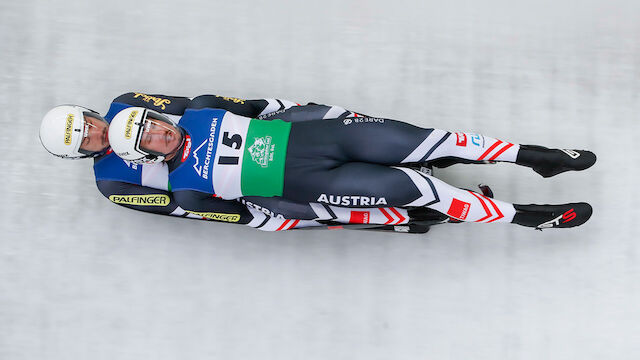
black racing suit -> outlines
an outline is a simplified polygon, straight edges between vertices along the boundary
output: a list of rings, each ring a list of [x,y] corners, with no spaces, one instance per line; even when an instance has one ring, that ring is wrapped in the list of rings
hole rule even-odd
[[[434,177],[416,170],[417,165],[427,162],[445,162],[478,163],[498,161],[515,162],[519,149],[519,145],[482,135],[470,133],[454,133],[438,129],[419,127],[396,120],[366,116],[330,106],[310,104],[259,117],[263,120],[280,119],[291,122],[286,153],[282,197],[286,202],[301,203],[316,203],[351,208],[378,208],[382,207],[427,208],[461,221],[490,222],[510,222],[516,212],[513,204],[489,198],[480,194],[451,186]],[[195,197],[194,191],[176,191],[176,198],[186,208],[194,209],[205,208],[209,211],[215,211],[215,203],[201,194]],[[251,200],[257,203],[274,201],[269,198]]]
[[[123,161],[110,152],[95,159],[94,168],[98,187],[103,195],[116,204],[137,210],[154,213],[202,219],[203,217],[185,210],[177,205],[176,196],[186,209],[197,209],[201,212],[216,212],[236,215],[237,222],[263,230],[283,230],[320,225],[316,220],[320,220],[327,224],[341,224],[348,223],[388,225],[386,229],[394,229],[392,225],[403,225],[405,229],[410,217],[407,210],[395,208],[366,209],[361,211],[323,204],[298,203],[280,198],[270,198],[248,197],[236,200],[224,200],[197,192],[184,192],[172,193],[166,177],[168,172],[165,165],[138,165]],[[273,117],[279,114],[288,121],[306,121],[314,117],[307,111],[303,111],[304,116],[298,116],[296,111],[289,113],[284,110],[295,108],[297,104],[285,100],[271,99],[248,100],[210,95],[204,95],[192,98],[168,96],[156,94],[151,95],[131,92],[115,98],[105,118],[109,123],[117,112],[127,107],[134,106],[144,107],[163,113],[177,121],[187,108],[220,108],[246,117]],[[350,114],[340,107],[324,107],[333,109],[331,114]],[[410,230],[414,231],[417,227],[413,223]]]
[[[138,165],[121,161],[110,149],[107,153],[94,159],[94,169],[97,186],[101,193],[113,203],[133,209],[152,213],[196,218],[201,219],[202,217],[193,215],[181,209],[176,201],[168,183],[168,169],[161,170],[144,171],[161,165]],[[285,100],[271,99],[263,99],[249,100],[211,95],[203,95],[192,98],[130,92],[119,96],[114,99],[105,117],[108,123],[122,109],[133,106],[148,108],[172,117],[177,121],[187,108],[198,108],[211,107],[220,108],[243,116],[256,117],[262,114],[281,110],[297,104]],[[244,205],[236,201],[224,201],[218,205],[231,213],[242,214],[242,223],[249,223],[253,217]],[[140,176],[139,172],[142,167],[145,174]]]

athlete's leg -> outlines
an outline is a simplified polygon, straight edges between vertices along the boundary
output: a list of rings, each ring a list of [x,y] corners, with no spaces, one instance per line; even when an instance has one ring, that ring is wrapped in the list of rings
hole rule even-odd
[[[355,161],[391,165],[423,162],[443,158],[456,158],[474,161],[494,160],[515,162],[519,145],[480,135],[461,133],[452,133],[443,130],[423,128],[402,122],[388,119],[365,117],[354,117],[341,120],[326,120],[292,124],[288,154],[300,152],[311,154],[321,151],[320,156],[330,156],[334,159],[345,161]]]
[[[391,120],[364,117],[339,120],[326,120],[292,124],[288,146],[284,180],[283,198],[300,202],[316,202],[348,207],[378,207],[382,206],[419,207],[425,206],[463,221],[492,222],[513,222],[527,226],[538,226],[534,222],[540,220],[540,216],[514,217],[518,212],[545,212],[544,218],[558,215],[558,211],[574,211],[563,206],[548,208],[516,207],[512,204],[486,198],[479,194],[455,188],[436,179],[406,168],[388,166],[422,162],[451,157],[474,161],[492,160],[517,162],[520,157],[518,145],[483,136],[470,134],[454,134],[441,130],[420,128],[409,124]],[[579,218],[567,226],[586,221],[590,215],[590,206],[576,206],[575,212],[580,214]]]
[[[530,167],[540,174],[546,177],[570,170],[584,170],[595,163],[595,155],[591,152],[579,150],[563,150],[549,149],[537,146],[521,145],[474,133],[452,133],[444,130],[422,128],[406,123],[388,119],[365,117],[348,117],[341,120],[324,120],[293,124],[290,138],[288,155],[299,155],[308,159],[312,156],[328,157],[341,162],[357,161],[387,165],[397,165],[430,161],[446,165],[457,162],[480,163],[487,161],[498,161],[511,162]]]
[[[258,210],[272,217],[287,219],[313,220],[328,221],[347,224],[386,224],[399,225],[408,223],[412,220],[419,220],[424,217],[418,216],[413,217],[407,209],[396,207],[358,208],[348,208],[340,206],[310,202],[304,203],[294,202],[281,197],[261,197],[253,196],[237,199],[250,208]]]
[[[511,222],[516,211],[513,205],[502,201],[490,199],[480,194],[456,188],[437,179],[414,170],[400,167],[393,167],[364,163],[348,163],[329,170],[286,171],[283,197],[300,202],[315,202],[344,207],[386,207],[390,206],[407,207],[427,207],[462,221],[493,222]]]
[[[412,169],[364,163],[348,163],[329,170],[292,168],[286,171],[283,197],[293,201],[304,202],[315,202],[345,207],[426,207],[461,221],[486,223],[497,222],[510,222],[525,226],[538,228],[553,227],[570,227],[580,225],[588,220],[591,215],[591,207],[585,203],[554,205],[518,205],[490,198],[478,193],[453,187],[438,179]]]

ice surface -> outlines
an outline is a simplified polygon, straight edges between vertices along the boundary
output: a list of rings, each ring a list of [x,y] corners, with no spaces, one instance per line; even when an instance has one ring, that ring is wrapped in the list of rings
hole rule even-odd
[[[640,266],[638,194],[640,115],[640,1],[622,1],[508,1],[281,1],[26,1],[0,1],[0,136],[2,180],[0,219],[0,360],[36,359],[310,359],[640,359]],[[469,224],[436,228],[424,236],[345,231],[265,233],[240,226],[199,222],[143,214],[110,204],[95,188],[90,161],[65,161],[51,157],[39,144],[37,133],[41,117],[53,105],[76,102],[104,112],[112,98],[130,90],[188,96],[209,93],[246,98],[272,97],[335,104],[364,113],[408,121],[422,126],[477,132],[521,143],[592,149],[600,159],[591,170],[544,179],[527,169],[507,165],[454,167],[437,173],[446,181],[465,188],[483,182],[491,184],[498,199],[522,203],[590,202],[595,208],[592,221],[574,230],[538,232],[516,226]]]

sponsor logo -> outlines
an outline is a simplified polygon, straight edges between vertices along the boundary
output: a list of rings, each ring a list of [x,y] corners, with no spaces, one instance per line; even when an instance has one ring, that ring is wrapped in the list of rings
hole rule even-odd
[[[146,195],[110,195],[109,200],[115,203],[120,204],[132,205],[143,206],[165,206],[170,203],[170,199],[168,195],[160,194],[150,194]]]
[[[563,214],[562,218],[564,219],[563,223],[565,223],[574,220],[577,216],[573,208]]]
[[[551,228],[555,226],[559,225],[562,215],[558,217],[547,222],[541,224],[537,226],[538,229]]]
[[[135,110],[130,113],[130,114],[127,120],[125,128],[125,132],[124,134],[126,139],[130,139],[131,138],[133,122],[139,111]]]
[[[202,177],[202,165],[198,166],[199,164],[200,158],[199,160],[198,154],[199,150],[207,143],[207,140],[205,140],[193,151],[193,156],[195,160],[193,167],[197,174]],[[204,178],[207,179],[208,175],[207,173]]]
[[[470,203],[465,202],[454,198],[447,213],[450,216],[460,220],[465,220],[468,215],[470,207]]]
[[[234,223],[239,221],[241,216],[238,214],[215,213],[213,212],[199,212],[189,211],[189,213],[206,218],[207,219],[218,221],[228,222],[232,222]]]
[[[66,120],[65,129],[64,144],[66,145],[70,145],[71,143],[73,126],[74,116],[74,114],[69,113],[71,114],[68,114]]]
[[[225,97],[216,95],[216,97],[221,98],[226,101],[231,101],[235,103],[244,104],[245,102],[245,100],[243,99],[232,97]]]
[[[577,216],[573,208],[561,215],[551,220],[541,224],[537,226],[538,229],[551,228],[560,225],[561,220],[563,220],[562,223],[566,223],[571,221],[575,219]]]
[[[357,117],[349,117],[344,119],[343,121],[344,125],[348,125],[354,123],[378,123],[382,124],[386,121],[385,120],[384,118],[362,117],[358,117],[357,113],[355,115]]]
[[[288,109],[282,109],[273,112],[261,115],[260,114],[257,118],[261,120],[263,120],[270,117],[283,113]]]
[[[131,162],[132,161],[123,160],[123,161],[126,165],[128,167],[134,170],[137,170],[138,164]],[[129,154],[127,153],[122,153],[125,154]]]
[[[484,137],[478,134],[472,134],[474,135],[470,136],[471,140],[472,143],[477,146],[484,147]]]
[[[272,211],[271,210],[253,203],[245,200],[244,199],[240,199],[241,203],[245,204],[247,206],[255,209],[269,216],[274,218],[285,219],[283,215],[281,214],[277,214]]]
[[[457,137],[456,141],[456,145],[459,146],[466,146],[467,144],[467,137],[465,133],[456,133],[456,137]]]
[[[380,198],[363,196],[353,196],[345,195],[345,196],[321,194],[316,201],[319,202],[328,203],[334,205],[339,205],[346,206],[353,205],[368,206],[387,205],[387,201],[384,197]]]
[[[263,137],[255,138],[253,145],[250,146],[248,150],[252,157],[252,159],[262,167],[265,168],[269,166],[269,162],[273,160],[275,148],[275,144],[271,144],[272,138],[269,136],[265,136]]]
[[[182,155],[181,160],[181,162],[184,162],[188,157],[190,153],[191,147],[191,143],[192,145],[191,139],[189,135],[186,135],[185,138],[185,144]]]
[[[565,153],[573,159],[575,159],[579,157],[580,155],[579,153],[573,150],[567,149],[561,149],[561,151]]]
[[[217,126],[217,122],[218,118],[213,118],[210,128],[210,133],[209,138],[204,140],[193,152],[193,156],[196,160],[193,167],[197,174],[204,179],[208,179],[209,167],[215,143],[215,133]],[[198,156],[199,150],[203,147],[206,142],[207,144],[205,157],[203,165],[199,165],[200,160]]]
[[[159,107],[164,110],[165,108],[166,110],[165,104],[169,104],[172,102],[169,99],[156,97],[141,93],[135,93],[133,98],[140,98],[145,102],[150,103],[148,102],[152,102],[154,106]]]
[[[369,224],[370,218],[370,212],[368,211],[351,211],[351,215],[350,218],[349,223],[365,224]]]

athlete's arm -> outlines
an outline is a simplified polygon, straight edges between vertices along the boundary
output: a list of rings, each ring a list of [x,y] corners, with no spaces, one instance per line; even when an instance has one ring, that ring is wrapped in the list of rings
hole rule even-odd
[[[338,106],[309,103],[306,105],[292,107],[282,111],[278,111],[258,116],[259,119],[267,120],[280,119],[287,122],[300,122],[316,120],[328,120],[333,119],[344,120],[348,118],[367,117],[364,115],[350,111]]]
[[[184,112],[191,102],[191,99],[187,97],[169,96],[158,94],[147,94],[136,92],[131,92],[120,95],[114,99],[108,112],[104,117],[109,120],[118,112],[124,108],[134,106],[147,108],[165,114],[180,116],[184,114]]]
[[[234,223],[247,224],[254,218],[244,205],[234,200],[226,200],[214,197],[210,194],[192,190],[179,190],[172,193],[180,207],[191,213],[211,220]]]
[[[223,97],[216,95],[202,95],[193,98],[188,108],[196,109],[209,108],[216,108],[223,109],[238,115],[266,120],[280,119],[289,122],[296,122],[325,119],[344,119],[348,117],[366,116],[361,114],[350,111],[338,106],[310,103],[306,105],[300,105],[287,100],[275,99],[267,99],[247,100],[235,98]]]
[[[242,224],[264,231],[281,231],[306,227],[323,226],[323,224],[313,220],[286,219],[280,216],[271,216],[275,214],[268,215],[264,212],[252,207],[248,207],[237,201],[233,200],[225,200],[213,197],[209,194],[191,190],[182,190],[173,192],[176,200],[182,208],[186,209],[190,214],[200,216],[210,220]]]
[[[210,108],[216,108],[225,110],[238,115],[254,118],[264,115],[288,109],[297,105],[296,103],[286,100],[278,99],[263,99],[247,100],[229,97],[224,97],[216,95],[201,95],[192,99],[189,108],[195,109]]]
[[[185,211],[180,208],[170,192],[163,190],[153,188],[119,181],[105,180],[99,180],[96,182],[98,188],[103,195],[112,202],[119,205],[136,210],[158,214],[181,216],[185,216]]]
[[[201,95],[191,99],[187,97],[170,96],[158,94],[147,94],[135,92],[131,92],[121,95],[114,99],[113,103],[121,104],[127,106],[145,107],[161,113],[173,115],[181,116],[187,108],[199,109],[204,108],[217,108],[226,110],[238,115],[255,118],[259,116],[266,115],[274,112],[283,111],[297,105],[296,103],[287,100],[277,99],[260,99],[250,100],[214,95]],[[111,118],[124,107],[122,106],[112,107],[106,117]]]

